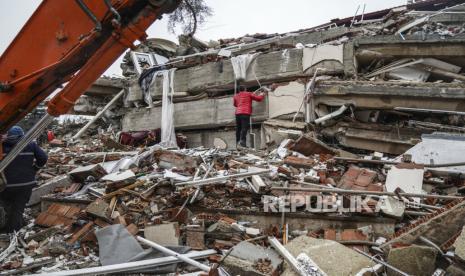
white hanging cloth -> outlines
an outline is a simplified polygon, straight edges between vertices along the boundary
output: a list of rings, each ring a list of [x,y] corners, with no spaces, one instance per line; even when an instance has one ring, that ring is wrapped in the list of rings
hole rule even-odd
[[[247,73],[248,68],[255,58],[255,57],[259,55],[259,53],[254,53],[256,54],[245,54],[237,56],[231,58],[231,61],[233,69],[235,76],[235,80],[237,80],[241,81],[246,79]]]
[[[160,145],[164,147],[177,147],[175,132],[174,121],[174,106],[173,102],[174,90],[174,75],[176,68],[157,72],[155,78],[159,76],[163,76],[162,112],[161,121],[161,140]]]

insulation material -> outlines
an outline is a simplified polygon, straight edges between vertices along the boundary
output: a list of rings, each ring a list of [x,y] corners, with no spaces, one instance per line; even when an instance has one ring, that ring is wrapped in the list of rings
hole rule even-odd
[[[247,71],[250,65],[253,61],[258,55],[258,53],[254,53],[256,54],[247,54],[241,55],[234,57],[231,58],[231,62],[233,69],[235,77],[235,80],[239,80],[240,81],[245,80],[247,75]]]
[[[164,147],[177,147],[174,125],[174,105],[173,101],[174,89],[174,73],[176,68],[167,70],[157,72],[155,78],[159,76],[163,76],[163,91],[162,100],[161,133],[161,141],[160,145]]]
[[[337,61],[343,64],[343,60],[344,46],[343,44],[339,45],[321,45],[311,48],[307,48],[303,49],[303,70],[305,71],[311,67],[321,62],[326,60],[330,60]]]

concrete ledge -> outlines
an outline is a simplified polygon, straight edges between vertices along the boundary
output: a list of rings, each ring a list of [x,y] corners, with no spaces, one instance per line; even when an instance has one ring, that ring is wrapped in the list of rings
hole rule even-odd
[[[200,129],[204,129],[229,126],[235,125],[235,108],[233,105],[232,95],[228,97],[209,99],[205,99],[197,101],[178,103],[175,104],[174,119],[174,124],[178,130]],[[134,109],[126,114],[122,121],[122,125],[123,131],[134,131],[158,129],[161,127],[161,107],[145,108]],[[263,102],[253,102],[254,113],[253,122],[262,122],[268,118],[267,104],[265,99]]]
[[[41,197],[50,193],[55,189],[60,187],[64,187],[68,186],[72,184],[72,181],[68,175],[61,175],[63,176],[58,176],[50,180],[42,185],[37,187],[33,189],[30,199],[27,205],[29,206],[37,204],[41,202]]]
[[[333,106],[339,106],[345,104],[353,104],[356,108],[379,109],[392,109],[396,107],[420,108],[429,109],[436,109],[452,111],[465,111],[465,86],[457,84],[443,84],[423,83],[419,84],[407,83],[379,82],[374,84],[369,82],[350,82],[340,81],[338,82],[322,82],[317,86],[315,94],[315,104],[323,104]]]

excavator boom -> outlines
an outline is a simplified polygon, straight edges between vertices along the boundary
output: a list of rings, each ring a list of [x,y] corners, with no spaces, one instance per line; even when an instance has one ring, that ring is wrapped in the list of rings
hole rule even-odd
[[[143,41],[146,37],[146,29],[163,14],[174,10],[181,0],[43,0],[32,16],[0,58],[0,134],[16,123],[53,92],[60,89],[48,103],[47,115],[39,121],[0,163],[1,173],[25,146],[46,128],[53,118],[67,113],[77,100],[127,48],[133,48],[136,40]]]
[[[44,0],[0,58],[0,133],[4,132],[23,117],[48,96],[67,82],[65,88],[50,101],[48,111],[51,115],[56,116],[66,113],[83,92],[128,48],[133,47],[134,41],[145,39],[145,31],[163,12],[169,12],[176,8],[179,1],[173,0]]]

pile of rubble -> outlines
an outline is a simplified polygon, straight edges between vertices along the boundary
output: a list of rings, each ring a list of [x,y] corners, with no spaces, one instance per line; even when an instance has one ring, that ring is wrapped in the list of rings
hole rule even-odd
[[[260,275],[465,275],[465,186],[464,137],[465,127],[464,82],[465,0],[432,0],[337,20],[319,26],[286,34],[259,34],[205,43],[192,37],[181,36],[179,45],[160,39],[150,39],[137,50],[126,55],[122,65],[125,80],[102,78],[77,102],[75,114],[98,114],[78,132],[84,123],[56,125],[55,136],[48,140],[49,163],[39,174],[40,185],[34,189],[27,215],[28,225],[14,235],[0,237],[1,275],[40,273],[51,275],[89,275],[119,273]],[[268,91],[267,101],[254,105],[249,149],[235,149],[233,96],[239,81],[254,90]],[[164,122],[176,129],[176,149],[159,145]],[[86,138],[77,143],[65,141],[78,139],[81,135]]]
[[[465,62],[461,54],[464,50],[465,2],[457,0],[431,0],[331,21],[323,25],[284,34],[257,34],[205,43],[194,38],[181,37],[179,45],[158,39],[150,40],[137,51],[129,53],[122,65],[126,78],[122,86],[125,92],[119,113],[122,118],[120,124],[111,124],[124,132],[157,131],[161,126],[163,93],[172,93],[174,114],[173,120],[177,133],[184,135],[190,147],[214,147],[214,138],[222,138],[231,150],[235,146],[233,97],[239,83],[247,86],[250,91],[268,91],[267,101],[255,104],[251,130],[253,142],[251,146],[256,149],[263,149],[271,145],[277,146],[285,139],[311,131],[321,140],[330,145],[358,153],[381,152],[385,154],[400,155],[420,141],[423,135],[436,131],[464,133],[463,105],[457,104],[463,98]],[[150,68],[142,68],[138,62],[149,62]],[[172,82],[172,87],[165,85]]]
[[[75,146],[49,148],[49,164],[40,173],[41,185],[34,190],[30,205],[40,203],[40,210],[33,207],[28,212],[29,224],[15,235],[2,237],[2,275],[41,273],[52,275],[77,275],[124,272],[155,273],[210,271],[226,275],[294,275],[349,275],[401,271],[407,274],[424,275],[462,270],[465,249],[461,232],[465,222],[464,183],[459,174],[450,172],[449,168],[460,168],[460,164],[423,164],[411,162],[418,155],[413,151],[402,156],[400,160],[390,159],[378,153],[361,158],[350,153],[332,148],[311,136],[305,135],[295,140],[287,139],[272,151],[230,150],[215,148],[168,149],[157,146],[119,150],[109,146],[107,135]]]

